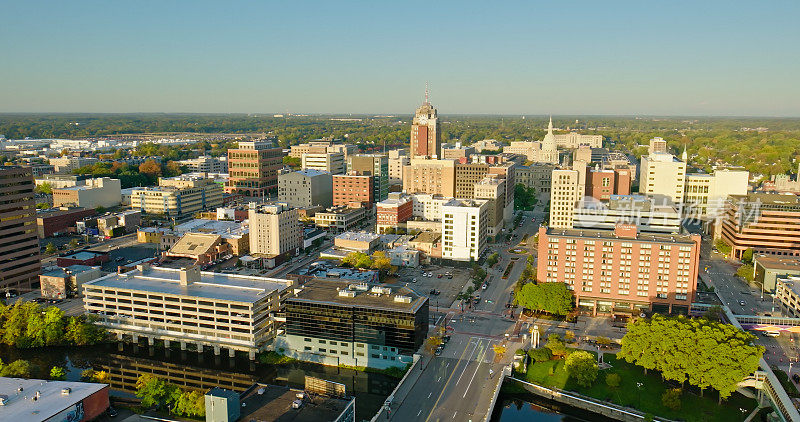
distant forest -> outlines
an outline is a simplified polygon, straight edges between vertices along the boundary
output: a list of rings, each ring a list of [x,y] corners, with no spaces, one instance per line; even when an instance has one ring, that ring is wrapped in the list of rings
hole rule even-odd
[[[280,117],[233,114],[0,114],[0,133],[9,139],[36,138],[84,138],[147,134],[192,133],[207,135],[220,134],[240,134],[247,137],[268,135],[277,137],[282,147],[324,137],[331,137],[360,145],[365,150],[392,148],[405,145],[409,138],[411,114],[388,117],[358,116],[296,116]],[[651,137],[660,136],[667,140],[673,153],[680,154],[685,144],[690,156],[690,165],[709,172],[716,165],[740,165],[753,173],[767,176],[795,171],[800,153],[800,118],[625,117],[597,116],[555,116],[554,123],[557,128],[574,130],[588,134],[602,134],[607,138],[606,146],[639,156],[647,151],[645,146]],[[545,134],[546,116],[471,116],[441,115],[443,142],[462,141],[465,145],[484,139],[496,139],[504,142],[540,139]]]

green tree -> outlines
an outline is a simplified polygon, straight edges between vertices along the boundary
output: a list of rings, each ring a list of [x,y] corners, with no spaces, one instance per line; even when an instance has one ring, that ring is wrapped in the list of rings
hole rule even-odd
[[[203,393],[193,390],[181,392],[175,401],[172,410],[172,412],[180,416],[184,416],[194,418],[201,418],[205,416],[205,399]]]
[[[50,242],[46,245],[45,249],[45,253],[48,254],[54,254],[57,250],[55,246],[52,242]]]
[[[736,274],[741,277],[748,281],[752,282],[754,279],[753,275],[754,269],[752,265],[748,264],[743,264],[745,265],[742,265],[737,269]]]
[[[17,360],[7,365],[4,365],[0,371],[0,376],[4,377],[21,378],[31,378],[32,366],[30,362],[26,360]]]
[[[751,248],[747,248],[742,254],[742,255],[741,259],[743,263],[748,264],[752,264],[753,262],[753,249]]]
[[[593,356],[589,353],[583,350],[572,352],[566,359],[564,368],[569,375],[579,386],[589,388],[596,379],[598,372],[598,365]]]
[[[287,155],[283,157],[283,164],[287,165],[295,169],[300,168],[302,165],[302,159],[300,158],[291,157]]]
[[[549,348],[545,347],[539,347],[541,348],[530,349],[528,352],[529,357],[536,362],[542,362],[550,360],[553,358],[553,352]]]
[[[43,210],[51,208],[50,204],[42,202],[36,204],[36,208],[39,209]]]
[[[490,267],[494,266],[499,260],[499,255],[496,251],[490,255],[489,256],[486,261],[486,264]]]
[[[55,380],[64,380],[66,377],[66,372],[64,368],[56,366],[55,366],[51,368],[50,373],[50,379]]]
[[[52,187],[50,183],[45,182],[43,183],[38,185],[34,188],[34,192],[41,194],[46,194],[51,195],[52,193]]]
[[[372,263],[370,256],[360,252],[351,252],[345,256],[342,260],[342,264],[348,265],[354,268],[367,268],[371,267]]]
[[[553,356],[558,358],[562,358],[569,352],[565,344],[558,334],[551,334],[548,338],[548,340],[544,347],[550,350]]]
[[[391,259],[387,256],[385,252],[381,251],[376,251],[372,254],[371,261],[372,261],[370,267],[377,270],[381,271],[383,273],[393,274],[398,268],[391,264]]]
[[[717,239],[714,244],[717,250],[721,253],[726,256],[730,254],[732,250],[731,246],[728,243],[721,239]]]
[[[650,319],[642,318],[628,325],[628,330],[622,341],[622,348],[617,356],[644,368],[659,370],[664,378],[682,383],[687,382],[703,390],[710,387],[716,389],[719,393],[720,400],[727,398],[737,388],[737,384],[756,370],[765,348],[754,344],[755,338],[752,334],[742,331],[731,325],[705,319],[692,319],[684,317],[671,318],[656,314]]]
[[[518,304],[528,309],[536,311],[542,311],[556,315],[566,315],[574,308],[574,299],[572,293],[564,283],[554,283],[546,282],[539,284],[529,283],[522,286],[519,292],[515,297]]]
[[[142,406],[147,408],[168,403],[174,402],[180,394],[180,390],[175,386],[157,377],[148,374],[144,374],[139,376],[136,383],[136,396],[141,399]]]

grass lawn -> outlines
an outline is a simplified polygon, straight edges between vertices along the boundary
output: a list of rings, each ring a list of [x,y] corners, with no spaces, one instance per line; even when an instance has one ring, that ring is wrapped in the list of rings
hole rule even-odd
[[[719,405],[716,391],[706,389],[704,398],[694,389],[685,389],[681,397],[682,407],[678,410],[672,410],[662,405],[661,396],[667,389],[674,388],[662,381],[660,375],[651,371],[648,375],[644,375],[643,369],[622,360],[617,361],[614,354],[605,353],[604,360],[613,367],[599,372],[597,380],[591,388],[583,388],[575,385],[564,370],[564,360],[558,360],[536,363],[529,366],[526,378],[529,382],[551,387],[574,391],[599,399],[609,401],[620,405],[632,407],[651,414],[677,420],[696,421],[720,421],[729,422],[743,420],[756,406],[756,401],[736,393]],[[609,373],[618,373],[621,377],[621,386],[615,389],[609,388],[605,382],[605,376]],[[636,383],[642,383],[641,389]],[[741,413],[740,408],[747,410]]]

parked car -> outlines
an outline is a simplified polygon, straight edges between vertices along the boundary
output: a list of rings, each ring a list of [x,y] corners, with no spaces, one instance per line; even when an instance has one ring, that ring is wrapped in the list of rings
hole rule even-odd
[[[486,290],[488,286],[486,285],[488,284],[483,284],[481,287],[482,290]]]
[[[746,305],[746,302],[744,300],[740,300],[739,303],[739,305],[744,306]]]
[[[414,278],[410,281],[412,281],[412,283],[417,283],[417,278]]]
[[[438,278],[440,279],[444,276],[442,274],[438,274],[437,277]]]
[[[795,373],[795,374],[792,375],[792,380],[796,383],[800,383],[800,375],[799,375]]]

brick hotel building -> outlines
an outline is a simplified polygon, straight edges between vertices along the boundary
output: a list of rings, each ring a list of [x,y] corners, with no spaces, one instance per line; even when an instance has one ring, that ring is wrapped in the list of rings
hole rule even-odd
[[[699,262],[701,237],[697,235],[639,234],[635,225],[619,223],[614,230],[592,230],[564,229],[540,227],[538,250],[539,260],[537,278],[540,282],[564,282],[574,292],[579,310],[586,313],[624,316],[639,313],[644,310],[666,313],[688,314],[695,293]]]

